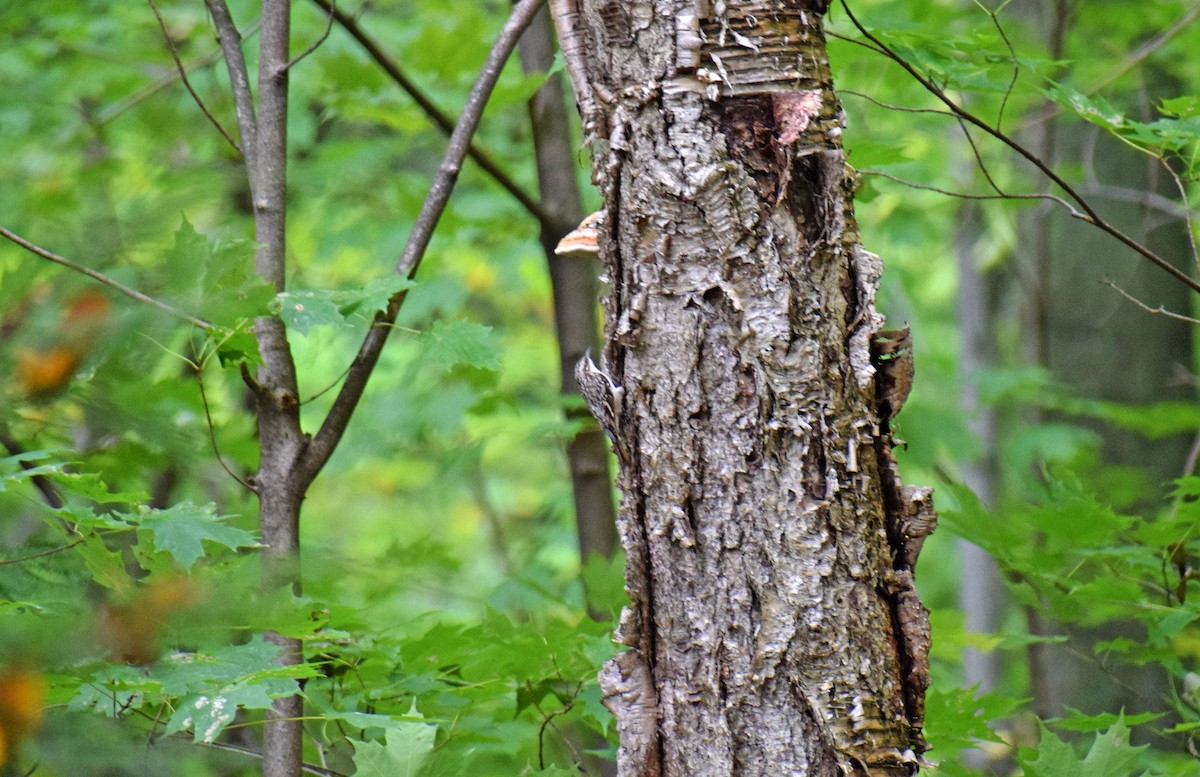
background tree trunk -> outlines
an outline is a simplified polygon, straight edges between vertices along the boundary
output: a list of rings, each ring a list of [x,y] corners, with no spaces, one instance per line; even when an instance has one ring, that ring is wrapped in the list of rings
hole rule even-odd
[[[562,395],[578,395],[573,366],[589,348],[597,348],[598,333],[596,264],[594,260],[555,255],[555,249],[561,239],[578,225],[585,215],[576,176],[575,152],[570,135],[561,76],[550,76],[530,101],[530,116],[537,167],[540,203],[553,223],[542,225],[540,236],[550,274],[554,301],[555,329],[560,358]],[[581,558],[585,564],[593,553],[609,559],[615,551],[617,543],[608,456],[601,431],[589,425],[574,436],[567,449]],[[555,49],[549,14],[544,10],[538,14],[521,38],[519,53],[524,72],[548,72],[553,64]]]
[[[887,422],[906,394],[905,358],[872,358],[872,343],[897,343],[876,337],[883,318],[873,309],[881,262],[860,246],[851,207],[855,178],[841,151],[842,114],[832,88],[821,25],[824,2],[721,2],[702,15],[692,2],[659,3],[558,0],[553,10],[592,146],[595,177],[604,194],[607,216],[601,248],[610,285],[602,366],[582,362],[579,377],[594,412],[616,442],[623,495],[619,523],[631,600],[617,636],[629,649],[604,668],[600,680],[622,736],[620,775],[897,775],[914,773],[920,759],[928,620],[912,586],[912,567],[921,541],[934,524],[928,489],[902,488],[896,475]]]

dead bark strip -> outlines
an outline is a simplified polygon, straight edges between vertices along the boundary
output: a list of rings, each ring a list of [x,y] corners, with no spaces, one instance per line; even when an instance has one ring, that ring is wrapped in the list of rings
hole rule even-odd
[[[616,442],[623,496],[619,520],[631,605],[624,614],[617,639],[629,648],[601,672],[601,684],[623,740],[617,759],[622,777],[722,775],[911,775],[920,765],[929,637],[927,614],[913,589],[912,570],[920,544],[935,522],[928,490],[901,486],[892,454],[888,410],[903,404],[896,388],[911,367],[911,348],[880,346],[881,317],[873,306],[882,263],[861,246],[851,207],[856,180],[840,149],[843,116],[832,87],[821,24],[822,0],[758,2],[555,0],[552,6],[592,144],[594,176],[607,204],[601,246],[610,293],[606,303],[606,343],[598,371],[584,364],[593,411]]]

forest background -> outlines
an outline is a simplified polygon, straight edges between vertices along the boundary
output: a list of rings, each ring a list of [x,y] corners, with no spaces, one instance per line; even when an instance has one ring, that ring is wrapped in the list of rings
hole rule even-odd
[[[295,3],[291,51],[313,50],[292,66],[289,117],[289,291],[277,296],[252,275],[253,237],[243,165],[197,103],[230,126],[236,108],[203,3],[49,2],[0,10],[0,227],[224,330],[214,336],[17,245],[0,246],[0,432],[7,451],[0,473],[0,761],[6,774],[248,774],[258,772],[263,711],[304,683],[305,768],[316,774],[603,774],[614,736],[595,681],[622,598],[619,557],[581,560],[565,448],[580,431],[595,430],[577,397],[562,395],[550,282],[537,219],[490,175],[468,161],[347,436],[307,495],[302,529],[303,594],[260,588],[256,502],[243,486],[259,455],[240,365],[258,359],[247,322],[269,308],[285,318],[302,372],[302,417],[318,423],[371,318],[402,285],[392,273],[445,149],[445,135],[396,80],[405,75],[453,118],[511,7],[504,3],[379,2],[345,8],[337,21],[318,3]],[[898,424],[906,480],[936,484],[942,526],[923,551],[918,587],[933,612],[933,681],[926,724],[937,774],[1194,775],[1200,710],[1200,610],[1189,590],[1200,517],[1193,297],[1182,284],[1052,201],[1010,195],[1053,191],[1045,175],[983,129],[955,119],[926,87],[875,49],[836,4],[827,19],[834,73],[848,117],[849,160],[864,176],[857,207],[865,245],[885,260],[880,306],[893,324],[912,326],[918,378]],[[862,24],[914,69],[1073,184],[1097,212],[1191,276],[1197,269],[1189,206],[1197,165],[1200,9],[1181,2],[863,2],[851,5]],[[524,193],[539,191],[528,102],[548,78],[512,59],[491,96],[475,141]],[[281,667],[267,630],[303,641],[305,662]],[[586,202],[596,205],[583,150],[570,167]],[[247,39],[254,35],[254,4],[230,3]],[[394,72],[363,46],[376,40]]]

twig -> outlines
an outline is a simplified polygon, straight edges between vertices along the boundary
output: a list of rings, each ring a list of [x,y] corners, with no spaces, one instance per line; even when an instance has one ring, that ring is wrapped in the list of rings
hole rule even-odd
[[[306,398],[301,400],[301,406],[310,403],[336,387],[349,372],[353,365],[348,365],[346,369],[335,378],[329,385]]]
[[[101,125],[109,123],[128,110],[174,83],[179,77],[177,72],[170,72],[132,93],[96,113],[95,122]],[[186,65],[185,70],[190,73],[209,66],[220,60],[224,54],[219,48]],[[248,29],[245,38],[250,38],[257,34],[259,26],[257,22]]]
[[[1068,195],[1084,212],[1072,214],[1107,233],[1163,270],[1194,291],[1200,292],[1200,282],[1175,267],[1169,262],[1104,220],[1092,207],[1088,201],[1042,159],[1002,131],[991,126],[957,104],[939,87],[922,74],[910,63],[867,30],[853,14],[846,0],[842,0],[842,5],[852,23],[858,31],[939,100],[956,115],[981,129],[1019,154]]]
[[[320,37],[311,45],[298,55],[292,58],[284,67],[285,70],[289,70],[299,62],[313,52],[326,41],[331,32],[336,12],[336,0],[331,0],[329,10],[326,27]]]
[[[1086,183],[1082,190],[1100,197],[1132,203],[1161,212],[1175,219],[1190,220],[1191,214],[1190,209],[1169,198],[1152,191],[1145,191],[1096,182]]]
[[[1166,169],[1177,189],[1183,203],[1188,237],[1194,265],[1200,266],[1200,252],[1197,248],[1193,212],[1191,208],[1187,188],[1180,177],[1165,159],[1160,158],[1159,162]]]
[[[516,6],[493,46],[473,87],[449,142],[438,171],[395,269],[397,274],[412,278],[419,267],[438,221],[447,204],[463,160],[467,156],[470,139],[478,125],[489,96],[494,88],[504,64],[515,47],[519,37],[545,0],[522,0]],[[314,478],[327,461],[339,442],[361,397],[407,294],[403,290],[392,297],[386,310],[377,314],[355,358],[348,374],[321,427],[304,452],[298,465],[308,480]]]
[[[1148,305],[1119,287],[1116,283],[1106,277],[1103,282],[1140,308],[1148,313],[1162,315],[1177,320],[1196,325],[1200,325],[1200,319],[1187,316],[1167,310],[1161,305],[1156,308],[1152,308]]]
[[[253,165],[257,149],[257,129],[253,100],[247,68],[241,46],[242,38],[233,20],[225,0],[205,0],[216,29],[217,37],[227,66],[242,143],[242,155],[249,167]]]
[[[165,42],[184,86],[202,112],[209,121],[238,153],[242,155],[242,149],[220,122],[210,111],[191,84],[184,66],[180,58],[176,47],[155,0],[147,0],[157,20]]]
[[[1004,93],[998,111],[996,126],[999,130],[1002,126],[1004,114],[1010,97],[1019,77],[1020,70],[1015,50],[998,18],[998,13],[1003,7],[994,11],[987,8],[977,0],[977,5],[987,13],[1006,47],[1013,65],[1012,75]]]
[[[353,17],[338,8],[329,0],[312,0],[320,7],[330,12],[342,28],[354,38],[367,53],[404,92],[408,94],[434,123],[448,136],[454,131],[455,121],[432,101],[417,84],[410,79],[395,60],[382,49],[378,43],[367,34]],[[495,162],[491,156],[471,142],[467,150],[468,156],[474,161],[533,216],[543,228],[552,228],[553,221],[542,205],[533,198]]]
[[[838,40],[861,47],[880,55],[886,56],[885,52],[859,39],[840,34],[830,29],[826,29],[824,35]]]
[[[840,95],[850,95],[864,99],[878,106],[891,111],[925,114],[930,114],[951,117],[956,116],[952,112],[944,110],[931,108],[919,108],[897,105],[884,102],[868,94],[852,90],[844,89],[840,89],[836,91]]]
[[[221,466],[232,478],[249,491],[256,492],[255,488],[232,470],[226,463],[219,449],[203,379],[203,370],[197,365],[194,371],[197,381],[204,411],[211,445],[215,458]]]
[[[262,753],[252,749],[232,744],[214,741],[203,744],[209,747],[250,756],[261,760],[263,757]],[[300,765],[301,770],[306,773],[317,775],[321,777],[349,777],[343,773],[330,769],[313,765],[306,762]]]
[[[165,75],[103,109],[97,112],[95,118],[96,124],[106,124],[134,106],[174,83],[180,77],[177,71]],[[194,71],[216,63],[222,56],[219,48],[183,67],[186,72]]]
[[[81,544],[93,537],[84,537],[65,545],[59,546],[40,552],[17,558],[0,560],[0,566],[16,564],[56,554],[68,550]]]
[[[983,159],[980,151],[963,120],[956,116],[955,119],[970,147],[977,164],[985,179],[995,192],[1003,196],[1007,193],[996,183]]]
[[[968,200],[1047,200],[1061,205],[1074,217],[1083,216],[1069,203],[1057,196],[1045,193],[1017,193],[1005,192],[994,194],[959,192],[925,184],[916,183],[882,171],[866,169],[858,171],[860,175],[881,177],[912,189],[928,191],[951,197]]]
[[[48,478],[42,475],[32,475],[31,480],[49,506],[55,509],[63,507],[65,502],[54,483]],[[10,435],[8,428],[0,428],[0,442],[12,457],[26,453],[25,449],[17,439]],[[26,470],[31,469],[35,466],[24,460],[19,460],[19,465]]]
[[[1133,52],[1119,65],[1107,75],[1095,83],[1091,87],[1085,94],[1090,95],[1099,91],[1135,67],[1152,54],[1155,50],[1171,40],[1180,31],[1200,15],[1200,3],[1187,11],[1168,28],[1149,40]]]
[[[40,257],[87,276],[133,299],[157,308],[196,327],[206,331],[215,329],[214,325],[204,320],[181,311],[167,304],[120,283],[99,272],[58,255],[34,244],[5,228],[0,225],[0,235]]]

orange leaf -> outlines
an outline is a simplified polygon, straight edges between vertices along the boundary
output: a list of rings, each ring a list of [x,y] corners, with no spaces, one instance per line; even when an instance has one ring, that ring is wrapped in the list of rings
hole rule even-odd
[[[80,363],[81,355],[71,348],[64,345],[55,345],[44,350],[22,347],[17,352],[17,370],[19,382],[25,394],[32,398],[46,398],[64,389],[70,381]]]
[[[101,291],[94,289],[87,289],[73,296],[65,304],[63,314],[63,329],[70,329],[80,326],[96,327],[104,323],[109,315],[111,305],[106,295]]]
[[[25,667],[11,667],[0,674],[0,764],[4,764],[19,741],[33,734],[41,724],[45,705],[46,685],[44,678],[39,672]]]

